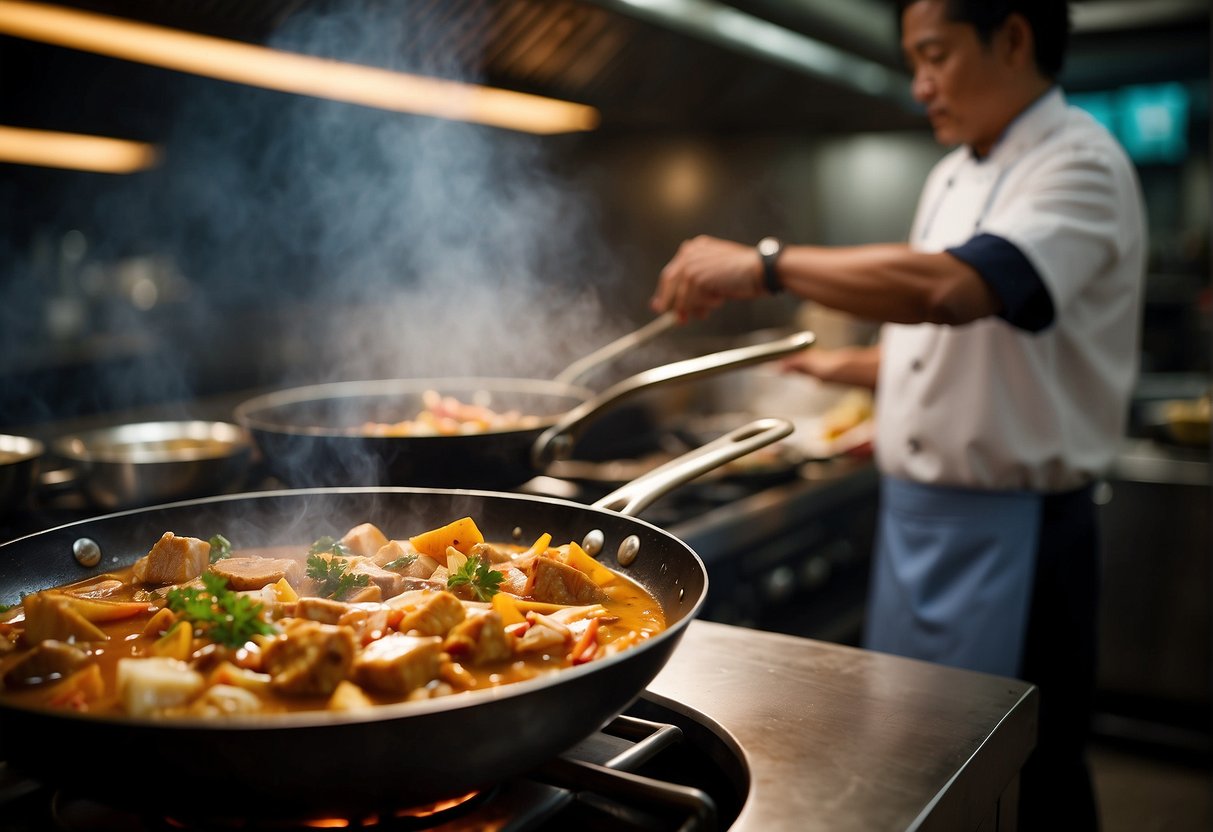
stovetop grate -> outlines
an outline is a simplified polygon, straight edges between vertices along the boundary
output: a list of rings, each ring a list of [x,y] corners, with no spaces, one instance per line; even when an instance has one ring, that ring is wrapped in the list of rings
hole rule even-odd
[[[420,830],[455,832],[490,829],[496,832],[552,832],[576,828],[581,832],[664,832],[670,830],[693,832],[726,828],[740,810],[746,788],[744,760],[692,712],[679,713],[642,697],[626,712],[559,757],[542,765],[528,777],[503,782],[461,805],[422,818],[390,814],[369,818],[336,818],[266,821],[150,817],[30,781],[0,762],[0,807],[5,832],[48,829],[69,832],[152,832],[188,829],[292,832],[322,828],[375,829],[393,832]],[[675,721],[692,728],[686,732]]]

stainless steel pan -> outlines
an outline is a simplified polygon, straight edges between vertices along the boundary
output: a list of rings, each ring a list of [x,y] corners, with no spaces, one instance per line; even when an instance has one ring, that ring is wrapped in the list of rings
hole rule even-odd
[[[808,348],[815,341],[812,332],[800,332],[771,342],[727,350],[654,368],[621,381],[599,394],[564,381],[492,378],[433,378],[342,382],[285,390],[250,399],[236,407],[235,418],[249,431],[272,473],[291,486],[400,485],[443,487],[511,488],[545,471],[552,461],[570,456],[578,437],[589,424],[618,403],[650,388],[762,363]],[[422,394],[429,389],[499,411],[514,410],[540,417],[538,426],[473,434],[421,436],[367,436],[356,430],[366,422],[394,422],[415,416],[422,408]]]
[[[522,773],[558,754],[622,711],[659,671],[706,598],[708,579],[703,563],[689,547],[670,534],[632,515],[666,491],[708,470],[787,436],[792,426],[784,420],[759,420],[633,482],[593,506],[508,493],[410,488],[355,488],[284,491],[216,497],[118,513],[45,531],[0,546],[0,600],[12,604],[24,593],[93,575],[133,562],[166,530],[207,537],[219,531],[243,547],[306,541],[368,520],[398,532],[437,525],[470,514],[490,539],[509,539],[517,528],[524,539],[548,532],[557,540],[580,540],[593,529],[603,533],[600,561],[636,580],[661,602],[669,628],[633,649],[544,678],[422,702],[386,706],[360,713],[315,713],[210,721],[101,718],[0,705],[0,754],[13,767],[42,781],[68,785],[77,793],[145,811],[227,817],[374,811],[457,796]],[[101,565],[85,568],[73,553],[100,554]]]

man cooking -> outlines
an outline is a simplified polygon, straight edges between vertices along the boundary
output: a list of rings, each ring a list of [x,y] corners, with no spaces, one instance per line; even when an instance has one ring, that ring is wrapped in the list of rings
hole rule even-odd
[[[788,366],[824,381],[876,388],[876,460],[882,473],[881,510],[865,634],[867,648],[1025,679],[1041,689],[1039,744],[1021,779],[1020,828],[1092,829],[1099,825],[1083,751],[1094,679],[1098,540],[1092,485],[1110,463],[1123,433],[1137,362],[1147,237],[1139,188],[1131,163],[1109,134],[1087,115],[1069,106],[1056,83],[1068,42],[1068,8],[1057,0],[907,0],[901,3],[902,48],[912,71],[912,94],[924,107],[938,142],[958,147],[937,164],[925,183],[908,243],[826,249],[765,239],[755,247],[704,236],[685,242],[662,272],[651,304],[658,313],[674,309],[683,320],[702,317],[726,302],[783,292],[883,324],[878,346],[807,352]]]

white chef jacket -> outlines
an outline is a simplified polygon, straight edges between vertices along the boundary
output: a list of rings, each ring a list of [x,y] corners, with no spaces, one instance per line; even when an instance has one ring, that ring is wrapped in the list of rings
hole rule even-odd
[[[1060,89],[1053,88],[1017,117],[988,155],[980,160],[966,146],[953,151],[936,165],[925,184],[912,230],[911,245],[921,251],[950,251],[976,268],[1003,300],[1004,313],[961,326],[885,324],[883,328],[875,443],[878,464],[883,473],[916,483],[996,490],[1051,492],[1073,489],[1096,478],[1109,466],[1125,426],[1130,393],[1138,370],[1138,334],[1146,249],[1144,212],[1135,171],[1123,151],[1106,130],[1083,111],[1068,106]],[[1051,303],[1022,305],[1017,293],[1042,281]]]

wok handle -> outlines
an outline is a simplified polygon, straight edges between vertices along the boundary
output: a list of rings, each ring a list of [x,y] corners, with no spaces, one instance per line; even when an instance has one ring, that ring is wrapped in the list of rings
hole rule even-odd
[[[590,371],[629,350],[647,342],[670,329],[677,323],[677,315],[672,312],[667,312],[634,331],[621,337],[572,363],[554,378],[555,382],[571,385]]]
[[[752,421],[629,482],[594,503],[595,507],[607,509],[628,516],[635,516],[668,492],[716,468],[789,436],[794,430],[792,423],[783,418],[769,417]]]
[[[556,423],[542,433],[531,447],[531,459],[534,469],[541,471],[554,460],[569,457],[576,438],[584,428],[606,408],[649,388],[679,380],[688,380],[766,362],[804,350],[815,342],[813,332],[803,331],[775,341],[722,351],[653,368],[621,381],[569,411]]]

